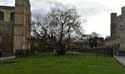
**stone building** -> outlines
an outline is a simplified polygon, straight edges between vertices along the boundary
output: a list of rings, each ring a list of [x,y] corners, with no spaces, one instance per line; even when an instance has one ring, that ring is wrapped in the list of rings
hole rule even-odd
[[[26,51],[30,50],[31,46],[30,47],[31,40],[30,42],[31,38],[31,17],[30,4],[29,0],[15,0],[15,7],[9,6],[0,6],[0,56],[7,56],[14,55],[16,53],[20,54],[25,52],[26,54]]]
[[[121,11],[121,15],[117,15],[117,13],[111,13],[111,37],[106,41],[106,45],[111,47],[115,49],[116,51],[116,55],[125,55],[125,7],[122,7]]]

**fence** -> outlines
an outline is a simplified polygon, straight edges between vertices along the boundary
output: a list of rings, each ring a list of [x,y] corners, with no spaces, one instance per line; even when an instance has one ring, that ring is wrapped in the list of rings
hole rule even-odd
[[[113,49],[111,48],[82,48],[80,49],[71,49],[68,51],[74,51],[84,53],[90,53],[98,55],[111,56],[113,56],[114,52],[113,54]]]

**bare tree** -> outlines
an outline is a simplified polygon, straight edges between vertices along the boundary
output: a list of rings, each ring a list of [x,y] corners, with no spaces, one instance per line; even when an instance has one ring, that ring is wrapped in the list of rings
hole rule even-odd
[[[53,38],[55,39],[53,43],[55,43],[57,48],[58,48],[57,53],[60,55],[64,55],[66,52],[65,47],[67,43],[67,45],[70,44],[72,38],[73,39],[77,37],[82,34],[81,22],[80,17],[76,11],[76,9],[58,9],[54,8],[53,10],[52,8],[52,11],[48,13],[47,17],[45,19],[45,23],[39,21],[38,20],[35,24],[38,26],[34,28],[33,31],[34,35],[39,39],[42,39],[43,42],[47,44],[50,44],[48,43],[52,42]]]
[[[73,36],[78,35],[82,34],[81,33],[81,29],[82,31],[81,26],[80,17],[77,13],[75,9],[52,9],[52,11],[48,14],[49,24],[50,25],[52,30],[56,36],[58,45],[59,47],[58,53],[61,54],[65,54],[65,44],[68,42],[70,42],[70,40]]]

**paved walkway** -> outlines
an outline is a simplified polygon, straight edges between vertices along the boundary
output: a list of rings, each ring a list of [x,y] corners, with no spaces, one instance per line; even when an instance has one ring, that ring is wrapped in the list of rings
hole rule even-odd
[[[116,60],[121,64],[124,66],[125,66],[125,56],[115,56]]]

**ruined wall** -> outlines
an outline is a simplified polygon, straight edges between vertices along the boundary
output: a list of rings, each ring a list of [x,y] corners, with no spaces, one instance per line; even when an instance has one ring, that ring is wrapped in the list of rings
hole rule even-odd
[[[119,18],[120,31],[120,49],[121,51],[125,51],[125,7],[122,7],[122,12],[121,10],[122,13],[120,17]]]
[[[15,0],[15,7],[7,6],[0,6],[0,58],[1,56],[1,52],[3,57],[3,53],[6,56],[12,55],[17,52],[16,51],[20,50],[23,51],[27,50],[26,51],[31,49],[31,40],[30,42],[31,38],[31,17],[30,4],[29,0]]]
[[[118,19],[117,13],[111,13],[111,36],[112,40],[113,40],[119,39],[120,34],[118,33],[120,32],[119,29],[120,27]]]
[[[117,16],[117,14],[116,13],[112,13],[111,16],[111,38],[110,42],[112,45],[111,46],[116,48],[113,48],[117,51],[116,54],[119,55],[125,55],[125,7],[122,7],[121,10],[121,15]]]
[[[10,13],[14,13],[14,7],[2,6],[0,6],[0,11],[3,12],[3,20],[0,20],[0,50],[2,54],[2,56],[7,56],[12,55],[13,51],[13,32],[14,20],[12,20],[10,19],[15,17],[10,15],[12,14]]]

